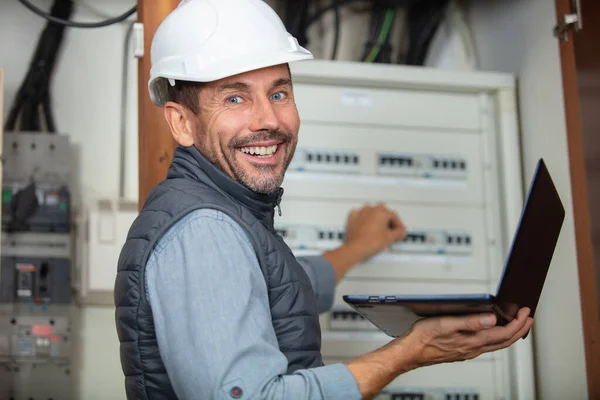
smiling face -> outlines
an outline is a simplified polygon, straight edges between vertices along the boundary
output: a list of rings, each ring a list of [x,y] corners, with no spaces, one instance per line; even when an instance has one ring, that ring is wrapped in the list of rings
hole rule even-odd
[[[168,112],[167,107],[178,108],[167,102],[165,113],[175,139],[182,145],[195,145],[206,158],[238,182],[258,193],[270,193],[278,189],[283,180],[284,174],[293,156],[296,147],[300,122],[293,95],[292,84],[286,64],[253,71],[203,84],[199,97],[199,114],[190,116],[190,110],[177,108],[187,121],[183,124],[176,111]],[[185,127],[188,132],[176,134],[177,127]]]

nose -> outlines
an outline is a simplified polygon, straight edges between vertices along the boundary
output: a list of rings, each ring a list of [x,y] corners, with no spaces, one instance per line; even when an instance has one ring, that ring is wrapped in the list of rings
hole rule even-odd
[[[255,101],[252,113],[252,119],[249,128],[252,132],[265,131],[277,131],[279,128],[279,121],[278,116],[273,104],[269,98],[262,98]]]

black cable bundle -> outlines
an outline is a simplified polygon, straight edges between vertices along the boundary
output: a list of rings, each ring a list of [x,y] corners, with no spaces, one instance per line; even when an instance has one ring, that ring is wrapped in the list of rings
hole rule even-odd
[[[36,185],[35,181],[31,181],[27,186],[21,189],[16,193],[13,196],[10,206],[10,211],[11,217],[10,221],[5,228],[7,232],[28,231],[30,226],[27,222],[35,213],[39,206],[38,200],[36,194]]]
[[[286,2],[286,7],[284,24],[289,33],[297,38],[299,44],[305,48],[308,44],[308,39],[307,35],[309,11],[310,10],[311,0],[295,0]]]
[[[406,52],[406,59],[404,63],[408,65],[424,65],[425,60],[430,43],[438,27],[444,18],[447,7],[448,0],[428,0],[430,1],[416,2],[408,8],[408,16],[407,20],[408,26],[408,44]]]
[[[369,36],[365,44],[364,52],[361,59],[366,62],[383,63],[391,63],[391,56],[390,33],[393,27],[396,11],[395,7],[389,7],[386,5],[375,1],[372,7]]]
[[[5,131],[12,131],[16,130],[40,132],[45,131],[56,133],[56,128],[52,111],[50,93],[50,82],[64,34],[65,27],[59,24],[48,22],[41,35],[29,69],[19,90],[8,116],[5,126]],[[73,10],[73,2],[69,0],[55,0],[51,10],[51,15],[60,19],[69,20]]]

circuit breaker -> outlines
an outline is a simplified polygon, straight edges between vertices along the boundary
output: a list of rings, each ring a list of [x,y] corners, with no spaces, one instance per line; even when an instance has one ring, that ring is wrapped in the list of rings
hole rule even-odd
[[[51,399],[72,398],[70,362],[72,347],[72,315],[69,307],[63,305],[50,307],[45,305],[24,304],[12,305],[3,302],[0,306],[0,383],[0,400],[20,399]]]
[[[19,132],[4,135],[4,173],[2,187],[2,231],[17,232],[27,231],[40,232],[69,232],[71,223],[70,163],[69,144],[68,137],[61,135],[45,135],[34,133]]]
[[[3,137],[2,221],[0,279],[0,400],[27,400],[72,398],[71,371],[73,303],[72,299],[71,192],[71,153],[67,136],[55,134],[49,135],[30,132],[13,132]]]
[[[44,183],[34,183],[19,181],[14,182],[8,181],[2,189],[2,226],[5,231],[69,232],[71,221],[71,195],[67,186]],[[20,212],[20,204],[24,204],[30,198],[32,211],[27,214]]]
[[[57,304],[69,304],[71,300],[71,270],[70,259],[66,258],[10,257],[2,257],[2,265],[0,281],[1,288],[0,293],[0,301],[5,302]]]
[[[463,73],[416,68],[340,62],[315,61],[292,66],[296,101],[302,122],[296,151],[283,182],[285,194],[281,207],[282,215],[276,216],[275,228],[297,256],[318,254],[341,245],[345,242],[345,225],[349,212],[366,204],[384,203],[400,215],[407,228],[407,237],[352,269],[337,286],[333,308],[321,316],[322,352],[325,363],[343,362],[374,350],[392,339],[352,310],[342,299],[343,294],[429,294],[486,293],[495,291],[502,272],[503,262],[522,207],[522,197],[516,117],[514,77],[508,75],[474,72]],[[400,376],[379,395],[378,399],[462,399],[467,400],[532,398],[534,391],[530,343],[485,355],[467,362],[421,368]],[[510,372],[516,369],[524,372],[518,376]]]

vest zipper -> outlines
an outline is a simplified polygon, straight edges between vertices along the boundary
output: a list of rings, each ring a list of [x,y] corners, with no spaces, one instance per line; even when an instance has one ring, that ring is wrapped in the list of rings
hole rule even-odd
[[[282,214],[280,203],[282,198],[283,191],[284,190],[280,189],[278,194],[277,197],[276,202],[276,206],[278,210],[278,214],[281,218]]]

